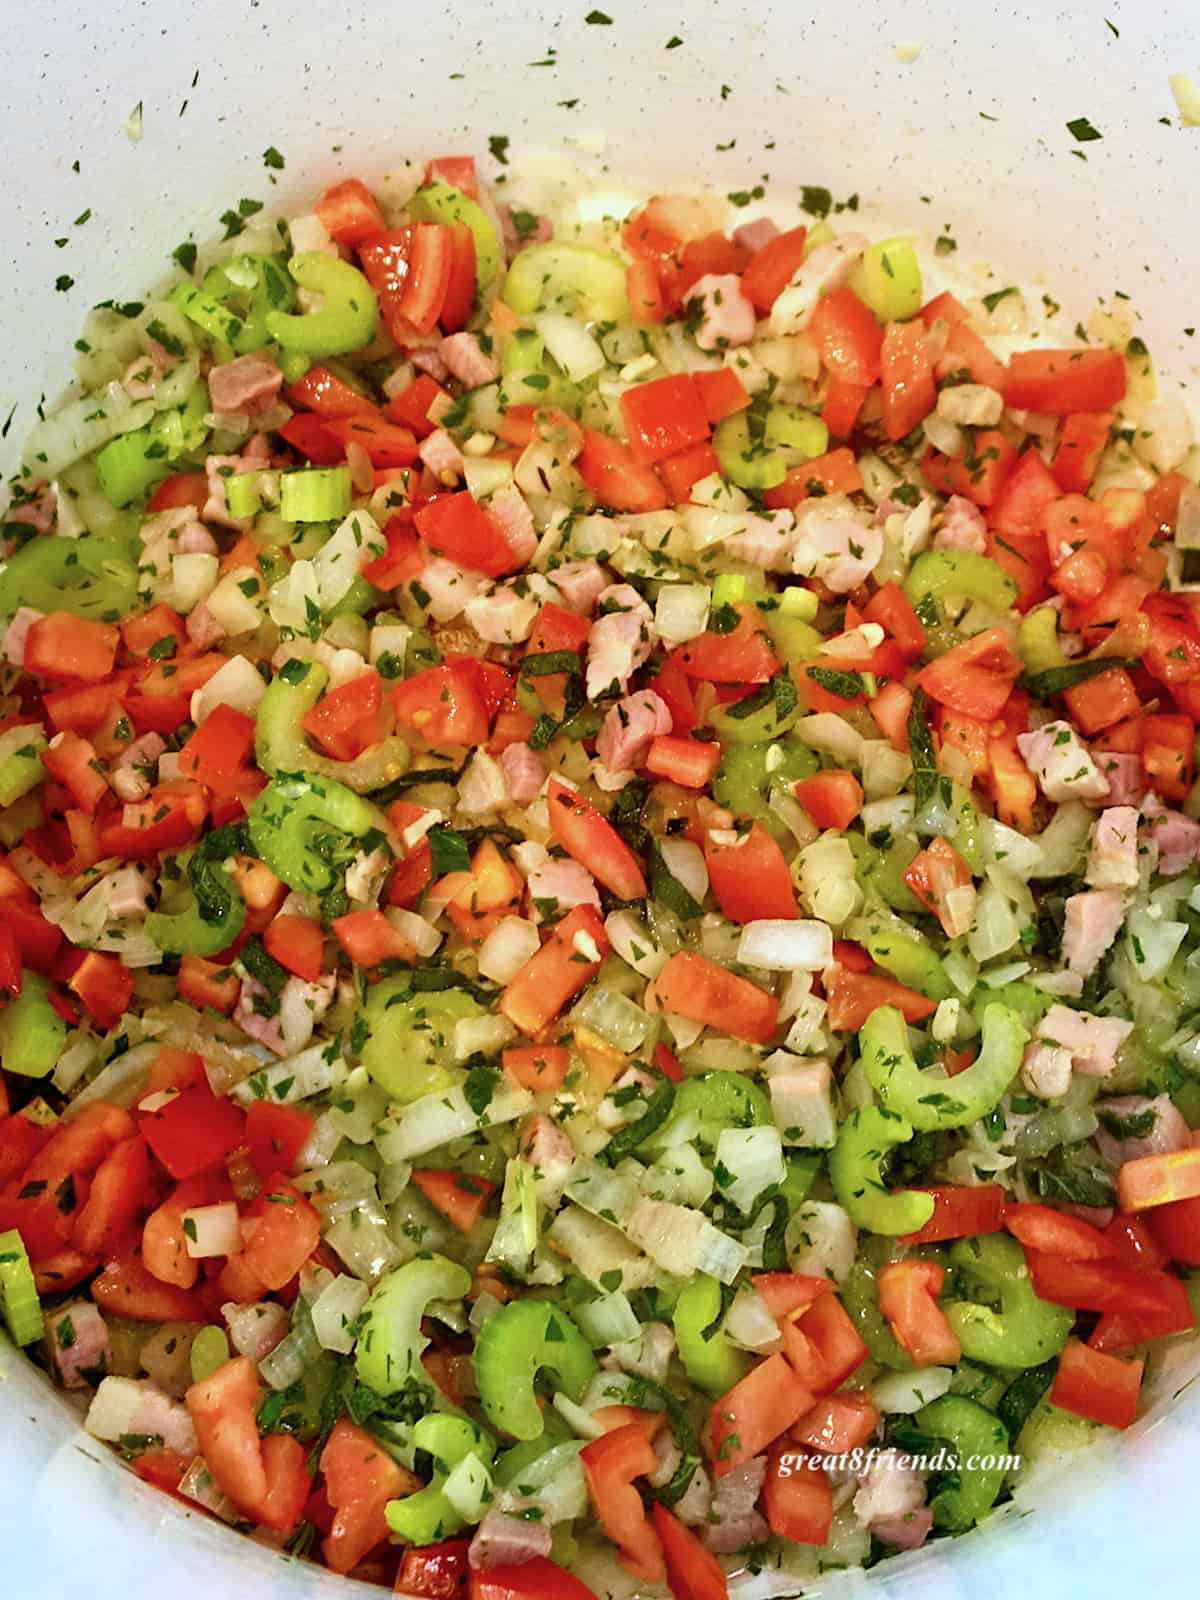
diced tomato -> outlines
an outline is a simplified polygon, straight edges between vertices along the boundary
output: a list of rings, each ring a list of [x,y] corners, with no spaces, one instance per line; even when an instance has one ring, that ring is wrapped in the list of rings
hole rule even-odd
[[[1006,1192],[1000,1184],[923,1186],[922,1192],[932,1195],[935,1209],[928,1222],[919,1231],[901,1236],[900,1242],[909,1246],[997,1232],[1003,1224]]]
[[[679,268],[671,276],[670,295],[678,303],[685,302],[693,286],[702,278],[709,275],[740,275],[751,259],[750,252],[741,244],[717,230],[685,242],[679,254]]]
[[[783,483],[765,492],[764,500],[768,509],[793,508],[814,493],[823,492],[830,495],[855,493],[862,489],[861,475],[854,453],[849,448],[839,448],[805,462],[789,471]]]
[[[918,675],[917,682],[930,697],[960,713],[990,722],[998,717],[1010,695],[1013,683],[1021,671],[1021,664],[1011,649],[1010,637],[1004,629],[998,627],[986,630],[966,640],[927,665]]]
[[[230,968],[195,955],[184,955],[181,959],[177,982],[179,997],[202,1011],[206,1007],[228,1016],[235,1007],[240,989],[240,980]]]
[[[791,1437],[811,1449],[826,1454],[845,1454],[866,1444],[874,1433],[880,1419],[879,1410],[864,1392],[851,1390],[824,1396],[792,1429]]]
[[[626,270],[626,290],[631,320],[636,324],[645,326],[661,323],[666,317],[668,309],[658,264],[648,257],[635,257]]]
[[[160,481],[155,487],[147,503],[147,513],[154,514],[164,510],[191,506],[198,514],[202,514],[209,497],[207,473],[202,472],[173,474]]]
[[[629,900],[642,899],[647,891],[645,878],[637,859],[619,834],[584,797],[555,778],[551,778],[547,792],[550,826],[554,837],[567,853],[586,867],[598,881],[619,898]]]
[[[736,371],[728,366],[715,369],[699,371],[693,374],[693,380],[708,421],[714,425],[749,406],[751,398]]]
[[[280,1290],[302,1267],[318,1244],[321,1231],[321,1216],[305,1196],[279,1173],[266,1181],[262,1191],[248,1206],[243,1215],[244,1248],[240,1256],[244,1266],[269,1289]]]
[[[267,1485],[262,1446],[255,1417],[260,1390],[256,1369],[249,1357],[240,1356],[227,1362],[188,1389],[185,1399],[194,1424],[206,1464],[219,1487],[244,1514],[254,1518],[266,1495]]]
[[[38,1124],[22,1113],[0,1116],[0,1191],[13,1178],[21,1175],[34,1157],[51,1136],[53,1129],[51,1125]]]
[[[393,685],[388,692],[398,726],[420,736],[434,746],[452,745],[473,748],[486,742],[489,729],[487,712],[476,676],[460,661],[424,670]]]
[[[754,984],[703,956],[693,952],[679,952],[670,957],[666,966],[647,990],[647,1003],[716,1028],[751,1043],[767,1043],[775,1034],[778,1008],[777,1000]]]
[[[383,912],[369,908],[348,913],[332,920],[331,929],[340,947],[352,964],[366,971],[390,960],[413,962],[417,955],[416,947],[391,923]]]
[[[338,243],[349,247],[383,231],[385,223],[382,213],[373,196],[362,181],[355,177],[335,184],[323,193],[315,206],[316,214],[328,233]]]
[[[1144,602],[1143,609],[1150,620],[1151,642],[1145,653],[1143,665],[1158,681],[1172,686],[1180,682],[1192,682],[1200,677],[1200,611],[1192,604],[1193,596],[1186,594],[1152,594]]]
[[[1064,695],[1072,720],[1086,735],[1093,736],[1128,718],[1135,717],[1142,708],[1133,680],[1123,668],[1115,667],[1066,689]]]
[[[874,965],[868,952],[860,945],[853,941],[835,939],[833,943],[833,960],[853,972],[869,973]]]
[[[118,627],[105,623],[89,621],[64,611],[56,611],[39,618],[31,624],[25,641],[24,664],[26,672],[58,682],[86,681],[95,682],[105,679],[112,673],[120,637]]]
[[[793,786],[795,795],[818,828],[845,831],[861,812],[864,797],[862,787],[853,773],[846,769],[828,768],[806,779],[797,780]]]
[[[777,1321],[793,1317],[808,1309],[820,1294],[831,1292],[832,1284],[828,1278],[782,1271],[770,1271],[753,1274],[751,1282]]]
[[[431,548],[464,566],[497,578],[522,566],[522,560],[505,538],[500,528],[477,503],[469,492],[465,490],[456,493],[439,495],[416,510],[414,518],[418,533]]]
[[[762,315],[766,315],[772,308],[777,298],[789,284],[803,261],[807,231],[806,226],[800,225],[778,235],[754,253],[742,274],[742,292]]]
[[[1017,452],[1000,430],[979,428],[969,435],[959,454],[952,459],[929,447],[922,458],[921,468],[926,480],[942,494],[961,494],[983,508],[994,504],[1016,467]]]
[[[732,608],[738,615],[737,625],[729,632],[706,631],[673,651],[667,659],[678,666],[690,677],[708,681],[747,684],[767,682],[779,669],[780,663],[758,607],[746,602],[734,602]]]
[[[641,465],[651,465],[710,438],[710,424],[698,387],[690,374],[680,373],[630,387],[619,398],[630,454]]]
[[[871,386],[852,383],[833,375],[828,382],[821,416],[832,438],[848,438],[853,431]],[[797,473],[802,469],[792,469]]]
[[[1077,1309],[1153,1315],[1167,1309],[1171,1304],[1169,1284],[1174,1281],[1166,1274],[1127,1265],[1115,1259],[1080,1261],[1026,1247],[1025,1254],[1033,1287],[1040,1298]]]
[[[964,321],[958,321],[951,326],[945,348],[936,368],[939,379],[954,373],[965,372],[972,383],[983,385],[1003,392],[1008,379],[1008,367],[996,357],[980,336]]]
[[[317,743],[325,753],[340,761],[351,761],[381,737],[380,715],[382,707],[382,681],[377,671],[363,673],[326,693],[302,718],[301,725],[305,733]]]
[[[133,980],[131,971],[114,955],[98,951],[88,951],[68,982],[68,986],[81,1002],[91,1018],[105,1031],[114,1026],[128,1007],[132,996]]]
[[[266,1483],[266,1492],[255,1513],[255,1519],[262,1527],[289,1534],[300,1520],[311,1491],[311,1481],[307,1467],[307,1450],[300,1440],[288,1434],[272,1434],[262,1440],[262,1457]]]
[[[469,1600],[598,1600],[594,1591],[572,1574],[549,1559],[538,1556],[517,1565],[497,1566],[469,1571]]]
[[[1123,1211],[1134,1212],[1178,1202],[1200,1198],[1200,1146],[1163,1154],[1155,1154],[1125,1162],[1117,1172],[1118,1203]]]
[[[864,619],[879,624],[898,645],[908,659],[917,659],[924,649],[926,642],[925,630],[903,590],[892,581],[880,586],[864,609]]]
[[[375,469],[404,468],[414,465],[418,458],[418,449],[415,437],[408,429],[393,422],[376,412],[363,411],[353,416],[325,423],[329,432],[341,442],[342,454],[351,443],[361,445]]]
[[[1142,738],[1142,763],[1147,782],[1160,796],[1180,802],[1186,800],[1190,791],[1194,768],[1195,726],[1190,717],[1162,713],[1141,718]]]
[[[214,1173],[189,1179],[178,1184],[163,1202],[152,1211],[145,1221],[141,1238],[141,1259],[144,1266],[158,1281],[185,1290],[193,1288],[199,1276],[200,1262],[188,1254],[183,1214],[192,1209],[226,1200],[230,1197],[230,1188],[224,1176]]]
[[[785,1446],[772,1450],[763,1490],[763,1509],[770,1529],[776,1536],[800,1544],[823,1546],[828,1542],[833,1516],[832,1487],[818,1455],[810,1457]]]
[[[799,915],[794,888],[787,864],[777,841],[758,821],[754,821],[746,832],[737,836],[734,843],[725,843],[718,830],[706,830],[703,847],[712,892],[724,916],[735,922],[744,923],[762,919],[793,919]]]
[[[420,1481],[385,1452],[372,1435],[343,1416],[335,1423],[320,1455],[319,1466],[324,1479],[326,1496],[334,1514],[330,1530],[321,1547],[327,1566],[343,1576],[357,1566],[370,1551],[390,1537],[385,1512],[386,1502],[414,1492]]]
[[[655,1045],[653,1052],[653,1061],[657,1070],[673,1082],[682,1082],[685,1075],[675,1055],[662,1041]]]
[[[838,1388],[867,1358],[867,1348],[837,1295],[832,1292],[816,1296],[811,1306],[795,1320],[782,1325],[785,1355],[805,1386],[816,1395],[824,1395]]]
[[[666,509],[668,504],[666,491],[652,468],[639,463],[628,448],[605,434],[585,428],[583,432],[583,448],[574,464],[587,486],[602,505],[617,511],[640,513]]]
[[[934,409],[936,398],[933,369],[921,324],[892,322],[884,333],[881,354],[882,405],[885,431],[889,439],[897,441],[903,438]]]
[[[254,746],[255,720],[227,703],[214,708],[179,751],[178,766],[181,775],[201,782],[215,794],[224,797],[235,792]]]
[[[76,1219],[72,1236],[76,1247],[90,1254],[105,1257],[118,1245],[128,1227],[148,1204],[150,1170],[145,1141],[139,1136],[135,1135],[116,1145],[95,1172],[87,1200]]]
[[[55,735],[49,746],[42,753],[42,765],[48,773],[66,786],[77,805],[90,816],[94,816],[102,798],[109,792],[107,783],[99,767],[95,748],[89,741],[73,731],[65,731]]]
[[[504,1050],[502,1060],[504,1070],[519,1086],[536,1091],[561,1087],[569,1069],[569,1053],[563,1046],[513,1046]]]
[[[838,1031],[858,1031],[874,1009],[887,1005],[896,1006],[910,1023],[920,1022],[937,1008],[934,1002],[891,979],[869,974],[856,973],[839,966],[833,973],[827,974],[825,982],[828,1021],[831,1027]]]
[[[1152,1339],[1190,1330],[1195,1326],[1196,1318],[1186,1286],[1180,1279],[1170,1274],[1156,1274],[1156,1281],[1163,1296],[1162,1303],[1152,1311],[1133,1312],[1122,1310],[1108,1311],[1101,1315],[1087,1341],[1091,1348],[1109,1353],[1120,1353]]]
[[[936,321],[941,320],[952,328],[968,320],[971,314],[968,309],[951,291],[943,291],[926,303],[917,313],[918,318],[929,328]]]
[[[593,906],[584,904],[576,907],[551,929],[548,939],[508,984],[500,998],[500,1010],[526,1035],[536,1035],[559,1013],[563,1006],[591,980],[610,947],[603,923]]]
[[[1161,1245],[1152,1225],[1156,1212],[1151,1212],[1146,1216],[1125,1214],[1118,1212],[1102,1231],[1105,1238],[1114,1248],[1119,1258],[1129,1264],[1159,1270],[1169,1266],[1172,1254]]]
[[[890,1261],[881,1268],[877,1280],[879,1311],[888,1322],[897,1341],[918,1366],[937,1364],[956,1365],[962,1353],[959,1341],[937,1301],[945,1279],[945,1268],[936,1262],[916,1259]]]
[[[719,460],[711,444],[705,440],[657,464],[657,471],[674,503],[681,504],[688,500],[693,485],[719,471]]]
[[[319,922],[313,918],[292,913],[275,917],[264,930],[262,935],[264,946],[269,954],[290,972],[310,982],[314,982],[320,977],[324,946],[324,936]]]
[[[637,1422],[631,1422],[590,1441],[580,1453],[594,1512],[608,1537],[617,1545],[624,1565],[636,1576],[652,1584],[661,1581],[664,1573],[663,1555],[657,1535],[646,1514],[634,1480],[654,1472],[658,1461],[651,1441]]]
[[[310,1113],[298,1107],[269,1101],[256,1100],[251,1102],[246,1114],[245,1135],[251,1163],[261,1179],[265,1180],[277,1173],[287,1173],[294,1167],[312,1132],[314,1119]]]
[[[446,183],[472,198],[478,199],[478,182],[474,156],[451,156],[435,157],[429,164],[426,182],[433,181],[435,175]]]
[[[1143,1360],[1125,1361],[1088,1347],[1076,1340],[1070,1340],[1059,1356],[1056,1373],[1047,1398],[1052,1404],[1072,1413],[1109,1426],[1120,1428],[1128,1427],[1135,1419],[1144,1364]]]
[[[431,376],[422,373],[418,375],[410,385],[387,401],[384,407],[385,413],[394,421],[406,427],[419,439],[423,439],[436,430],[438,423],[429,416],[434,407],[449,403],[451,397]]]
[[[81,684],[46,692],[43,696],[43,703],[48,721],[55,730],[69,730],[92,735],[121,705],[129,686],[127,674],[123,673],[98,684]]]
[[[718,1479],[761,1453],[813,1407],[815,1397],[800,1380],[781,1354],[764,1359],[743,1379],[715,1402],[711,1409],[709,1426],[713,1475]]]
[[[129,653],[144,658],[156,646],[174,653],[169,643],[173,637],[176,649],[182,647],[185,637],[183,620],[178,613],[164,603],[159,603],[119,624],[123,644]]]
[[[1110,412],[1069,414],[1064,419],[1052,468],[1055,479],[1064,492],[1085,494],[1089,488],[1100,458],[1107,445],[1114,414]]]
[[[341,462],[345,454],[343,442],[332,430],[331,425],[317,416],[304,413],[296,413],[287,419],[276,431],[285,442],[309,461],[320,466],[331,465]]]
[[[652,774],[690,789],[702,790],[708,787],[721,756],[720,746],[715,742],[666,735],[655,737],[644,760],[645,769]]]
[[[365,412],[373,412],[377,410],[373,402],[363,393],[325,366],[319,364],[312,367],[287,388],[287,399],[291,404],[301,406],[328,421],[344,419]]]
[[[397,1591],[426,1600],[467,1600],[467,1588],[471,1570],[468,1561],[469,1540],[464,1538],[444,1541],[434,1545],[407,1548],[403,1554],[396,1583]]]
[[[191,1458],[177,1451],[161,1447],[152,1447],[133,1457],[129,1464],[132,1471],[142,1480],[165,1492],[175,1494],[191,1463]]]
[[[903,684],[893,681],[884,685],[868,703],[871,715],[893,748],[907,754],[909,746],[907,728],[912,702],[912,694]]]
[[[91,1298],[110,1316],[151,1323],[174,1321],[206,1322],[207,1317],[199,1299],[189,1291],[160,1281],[151,1274],[135,1254],[121,1254],[109,1260],[90,1286]]]
[[[848,286],[833,290],[819,299],[809,322],[808,333],[816,344],[822,363],[837,378],[850,385],[867,388],[880,379],[884,329],[863,301]]]
[[[426,1169],[413,1169],[412,1180],[431,1203],[461,1231],[468,1232],[476,1225],[496,1185],[485,1179],[444,1170]]]
[[[474,234],[465,223],[451,223],[452,246],[449,279],[438,319],[444,333],[454,333],[465,327],[474,305],[476,288],[476,248]]]
[[[1200,1266],[1200,1196],[1171,1201],[1155,1207],[1145,1214],[1145,1222],[1152,1236],[1164,1252],[1173,1260],[1187,1266]],[[1130,1221],[1137,1219],[1127,1218],[1121,1220]]]
[[[1014,353],[1009,362],[1009,376],[1004,391],[1006,405],[1017,408],[1063,415],[1075,412],[1104,412],[1116,406],[1124,396],[1126,387],[1125,357],[1118,351],[1103,349],[1063,349],[1059,350],[1027,350]]]
[[[217,1167],[245,1138],[245,1118],[240,1108],[227,1098],[215,1096],[205,1081],[186,1089],[159,1110],[139,1114],[140,1130],[157,1158],[174,1179],[179,1180],[192,1177]]]
[[[661,1544],[668,1585],[675,1600],[728,1600],[728,1588],[724,1573],[716,1557],[701,1541],[695,1532],[680,1520],[658,1500],[651,1507],[653,1527]],[[547,1596],[547,1600],[560,1600],[559,1592],[555,1591],[553,1597]],[[563,1592],[561,1600],[573,1600]]]
[[[938,836],[915,856],[903,876],[905,884],[929,912],[937,916],[945,931],[952,936],[960,930],[957,925],[957,915],[950,901],[951,892],[972,884],[972,872],[948,840]]]

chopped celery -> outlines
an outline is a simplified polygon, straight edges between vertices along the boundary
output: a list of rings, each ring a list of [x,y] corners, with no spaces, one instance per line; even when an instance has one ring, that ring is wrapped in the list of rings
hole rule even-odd
[[[947,1301],[944,1312],[967,1357],[991,1366],[1015,1369],[1036,1366],[1058,1353],[1066,1343],[1075,1320],[1075,1312],[1038,1298],[1030,1281],[1022,1247],[1010,1236],[1000,1233],[960,1240],[951,1247],[950,1258],[962,1293],[980,1298]]]
[[[265,314],[267,334],[286,349],[317,358],[356,351],[374,337],[379,305],[374,291],[360,270],[332,256],[313,251],[294,255],[288,264],[291,275],[302,288],[319,293],[324,299],[319,309],[305,314],[294,314],[272,309]]]
[[[391,1394],[407,1386],[418,1386],[432,1393],[433,1385],[419,1358],[429,1342],[419,1327],[430,1301],[462,1301],[470,1288],[471,1276],[463,1266],[434,1253],[418,1257],[386,1274],[377,1284],[363,1308],[355,1361],[359,1379],[380,1394]]]
[[[689,1379],[710,1394],[724,1394],[745,1376],[750,1364],[748,1356],[732,1344],[723,1330],[723,1297],[721,1284],[703,1273],[696,1273],[685,1286],[674,1309],[673,1324],[681,1361]]]
[[[819,608],[819,601],[815,592],[798,584],[793,584],[783,590],[779,597],[779,607],[785,615],[810,623],[815,619]]]
[[[279,474],[259,469],[233,475],[226,479],[224,484],[227,509],[231,517],[240,520],[254,517],[267,506],[277,506],[279,498]],[[342,514],[335,512],[333,516]]]
[[[764,429],[764,444],[769,448],[780,448],[806,459],[824,454],[828,446],[828,428],[818,415],[795,406],[776,403],[771,405],[767,413]]]
[[[912,1139],[914,1132],[912,1124],[903,1117],[885,1109],[867,1106],[855,1109],[840,1125],[836,1144],[828,1156],[829,1170],[834,1196],[857,1226],[890,1235],[919,1231],[931,1217],[934,1207],[933,1197],[915,1190],[888,1191],[879,1171],[883,1157],[891,1149]]]
[[[544,340],[536,330],[528,328],[517,328],[512,335],[502,357],[502,373],[507,378],[542,370],[545,347]]]
[[[343,465],[333,467],[300,469],[283,473],[280,479],[280,515],[284,521],[292,523],[312,523],[333,521],[344,517],[351,509],[352,490],[349,467]]]
[[[377,829],[378,812],[348,787],[319,775],[280,773],[258,794],[248,814],[251,845],[282,881],[300,891],[321,894],[331,888],[352,861],[357,849],[356,840]]]
[[[467,1520],[455,1504],[454,1488],[473,1462],[480,1492],[478,1499],[489,1498],[494,1444],[485,1431],[468,1418],[435,1413],[419,1418],[412,1428],[411,1442],[414,1449],[424,1452],[432,1459],[432,1481],[422,1489],[387,1503],[385,1513],[390,1531],[412,1544],[427,1545],[461,1531]]]
[[[931,1502],[935,1526],[957,1534],[973,1526],[993,1505],[1003,1484],[1006,1469],[1003,1463],[1010,1443],[1007,1430],[994,1414],[976,1402],[959,1395],[947,1394],[923,1407],[913,1416],[916,1428],[950,1445],[959,1459],[956,1468],[947,1474]]]
[[[482,1008],[464,988],[412,993],[410,979],[403,975],[385,979],[371,988],[362,1016],[369,1032],[360,1057],[372,1079],[397,1102],[407,1103],[451,1085],[456,1080],[446,1068],[453,1063],[452,1037],[455,1020],[480,1015]]]
[[[982,1046],[974,1062],[950,1081],[919,1069],[908,1045],[908,1031],[903,1015],[895,1007],[883,1006],[874,1010],[863,1025],[860,1038],[863,1063],[867,1076],[884,1106],[921,1131],[963,1127],[993,1110],[1019,1071],[1028,1034],[1017,1014],[998,1002],[984,1008],[982,1019]]]
[[[625,263],[612,251],[567,241],[553,241],[524,249],[514,257],[504,281],[503,297],[508,306],[520,315],[530,315],[550,303],[577,309],[590,320],[627,321],[629,316]]]
[[[345,762],[321,755],[306,742],[302,730],[303,717],[319,700],[330,679],[327,669],[318,663],[292,659],[272,679],[259,706],[256,720],[255,755],[258,766],[269,774],[307,773],[333,779],[360,794],[376,790],[404,775],[411,759],[406,741],[395,734],[369,747],[359,757]]]
[[[244,326],[243,318],[216,298],[189,282],[180,284],[172,291],[171,299],[187,318],[212,338],[233,347],[241,334]]]
[[[193,1382],[201,1382],[229,1360],[230,1350],[228,1339],[224,1329],[210,1325],[201,1328],[192,1343],[190,1353],[190,1367]]]
[[[714,610],[723,604],[742,600],[746,597],[747,587],[747,578],[742,574],[718,574],[713,580],[711,605]]]
[[[234,314],[240,324],[232,338],[223,340],[238,355],[259,350],[269,342],[267,316],[270,311],[290,311],[296,300],[295,287],[280,258],[243,253],[215,265],[205,275],[202,285],[203,295]],[[285,376],[290,382],[301,373],[290,373],[285,367]]]
[[[11,805],[43,781],[45,773],[40,757],[47,744],[45,733],[38,724],[22,724],[0,733],[0,808]]]
[[[41,1339],[44,1333],[43,1316],[33,1273],[22,1238],[16,1230],[0,1231],[0,1307],[11,1338],[18,1345],[27,1345]]]
[[[432,181],[419,188],[410,205],[413,215],[419,218],[445,224],[463,223],[469,228],[474,238],[477,289],[485,290],[494,282],[500,267],[500,247],[494,225],[480,204],[462,191],[443,181]]]
[[[889,322],[905,320],[915,315],[922,303],[922,282],[920,268],[914,248],[908,239],[894,237],[877,242],[866,249],[860,265],[851,277],[851,286],[881,321]]]
[[[743,411],[720,421],[713,435],[713,444],[723,476],[741,488],[760,491],[775,487],[784,481],[788,470],[787,458],[783,451],[752,439],[748,418]]]
[[[67,1026],[49,1000],[50,986],[44,977],[28,970],[23,970],[21,992],[0,1009],[0,1065],[8,1072],[27,1077],[43,1078],[53,1070],[66,1042]]]
[[[1067,660],[1058,643],[1058,613],[1052,607],[1043,605],[1030,610],[1022,619],[1018,628],[1016,644],[1027,674],[1033,675],[1067,666]]]
[[[539,1372],[550,1370],[569,1399],[578,1403],[598,1365],[587,1340],[562,1309],[540,1300],[522,1299],[508,1303],[486,1323],[478,1335],[475,1352],[475,1366],[480,1402],[491,1423],[516,1439],[529,1440],[540,1437],[545,1427],[533,1384]]]
[[[937,1001],[950,998],[955,992],[940,958],[929,943],[915,930],[881,922],[873,925],[863,936],[863,943],[875,963],[905,985]]]

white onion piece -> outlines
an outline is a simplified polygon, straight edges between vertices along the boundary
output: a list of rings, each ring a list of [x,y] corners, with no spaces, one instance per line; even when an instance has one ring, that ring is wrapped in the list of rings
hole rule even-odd
[[[687,839],[667,836],[661,840],[660,847],[663,860],[669,873],[701,905],[708,891],[709,877],[704,855],[699,846]]]
[[[350,1329],[360,1314],[369,1292],[366,1283],[341,1273],[332,1278],[313,1302],[311,1308],[313,1327],[319,1344],[324,1349],[346,1354],[353,1348],[354,1337]]]
[[[507,985],[540,948],[540,939],[537,927],[526,919],[512,915],[503,917],[487,936],[480,947],[478,955],[478,969],[481,975],[498,984]]]
[[[737,960],[743,964],[773,971],[821,971],[831,963],[833,958],[833,938],[831,929],[824,921],[765,919],[744,924],[738,944]]]
[[[239,1215],[236,1205],[231,1201],[190,1209],[182,1214],[182,1223],[188,1257],[195,1259],[229,1255],[241,1249],[242,1244]]]

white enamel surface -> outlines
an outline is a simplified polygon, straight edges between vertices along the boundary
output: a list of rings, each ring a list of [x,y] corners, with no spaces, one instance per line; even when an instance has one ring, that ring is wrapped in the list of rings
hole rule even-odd
[[[812,0],[810,5],[602,0],[615,25],[585,26],[590,0],[562,7],[517,2],[300,7],[280,0],[182,0],[154,8],[139,0],[30,0],[4,8],[0,125],[6,159],[0,197],[1,420],[18,407],[0,456],[8,469],[40,395],[54,396],[68,382],[70,345],[90,302],[135,297],[155,282],[181,238],[218,232],[217,216],[244,195],[285,206],[340,174],[376,175],[401,158],[485,147],[490,134],[547,147],[605,132],[611,168],[666,183],[745,188],[763,177],[861,195],[861,216],[934,231],[949,223],[959,243],[956,267],[991,259],[1013,280],[1045,279],[1072,324],[1117,289],[1131,296],[1159,364],[1192,377],[1200,349],[1182,330],[1200,323],[1195,274],[1200,131],[1179,129],[1167,73],[1200,70],[1200,30],[1193,0],[1151,4],[1104,0],[1069,6]],[[73,1414],[0,1339],[0,1542],[4,1593],[31,1600],[161,1593],[182,1600],[239,1594],[281,1600],[348,1593],[340,1581],[248,1543],[140,1485],[78,1431]],[[1031,1513],[874,1571],[865,1587],[873,1594],[939,1600],[1085,1593],[1093,1600],[1172,1592],[1171,1580],[1194,1570],[1194,1502],[1200,1394],[1198,1390],[1060,1478]],[[1105,137],[1078,146],[1064,124],[1087,116]],[[288,164],[273,189],[260,155],[274,144]],[[143,138],[131,144],[123,125],[136,102],[144,103]],[[896,57],[901,40],[922,46],[913,63]],[[862,1589],[835,1577],[821,1593]],[[76,280],[68,293],[53,288],[62,273]]]

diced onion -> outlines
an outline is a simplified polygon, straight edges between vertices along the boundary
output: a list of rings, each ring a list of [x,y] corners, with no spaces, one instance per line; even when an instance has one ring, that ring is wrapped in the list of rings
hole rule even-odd
[[[785,1238],[790,1268],[795,1273],[829,1277],[839,1282],[850,1272],[857,1254],[857,1231],[847,1212],[836,1203],[809,1200],[801,1203],[789,1222]]]
[[[562,313],[545,311],[535,316],[534,325],[544,341],[547,350],[572,382],[581,382],[603,369],[607,363],[603,350],[582,323]]]
[[[763,920],[744,924],[739,941],[737,959],[741,963],[774,971],[821,971],[831,963],[833,958],[833,932],[826,923],[806,920]]]
[[[259,592],[258,573],[248,566],[238,566],[228,571],[218,582],[209,594],[205,602],[210,614],[228,635],[238,635],[250,632],[257,628],[262,618],[256,599]],[[243,584],[253,587],[250,593],[242,589]]]
[[[655,607],[655,628],[660,638],[668,645],[682,644],[703,632],[706,628],[711,600],[711,591],[707,586],[698,584],[664,584],[660,588]]]
[[[456,1061],[461,1062],[468,1060],[473,1054],[495,1055],[512,1041],[517,1031],[507,1017],[499,1014],[486,1014],[482,1016],[462,1018],[454,1024],[453,1039],[453,1053]]]
[[[635,1339],[640,1335],[641,1326],[626,1295],[619,1291],[609,1294],[604,1294],[591,1301],[583,1303],[576,1310],[575,1319],[587,1338],[597,1347],[607,1347],[619,1342]]]
[[[239,1214],[236,1204],[231,1201],[191,1209],[183,1212],[182,1219],[187,1255],[194,1259],[229,1255],[241,1249],[242,1243]]]
[[[666,953],[658,949],[641,921],[633,911],[623,909],[610,914],[605,921],[605,930],[615,953],[641,976],[651,980],[661,972],[669,959]],[[481,950],[480,970],[483,971]]]
[[[398,907],[387,909],[385,915],[391,924],[413,947],[419,956],[427,957],[435,953],[441,944],[443,936],[429,921],[416,912]]]
[[[702,903],[708,891],[709,875],[703,852],[697,844],[684,838],[666,836],[661,840],[660,847],[662,857],[668,871],[698,903]]]
[[[596,986],[586,991],[571,1013],[571,1020],[577,1024],[581,1023],[618,1051],[628,1054],[635,1052],[651,1034],[652,1022],[648,1013],[625,995],[604,986]]]
[[[313,1328],[319,1344],[324,1349],[347,1355],[353,1347],[354,1335],[351,1330],[363,1308],[369,1292],[367,1285],[359,1280],[340,1273],[326,1285],[311,1306]]]
[[[314,1045],[294,1055],[271,1064],[236,1085],[232,1091],[232,1097],[245,1106],[256,1099],[293,1104],[323,1094],[345,1079],[347,1068],[344,1060],[331,1045]]]
[[[930,1366],[903,1372],[890,1372],[875,1380],[870,1389],[871,1398],[881,1412],[892,1414],[912,1414],[949,1391],[953,1377],[953,1368],[938,1366]]]
[[[483,941],[478,953],[478,969],[481,975],[498,984],[507,985],[540,948],[540,939],[537,927],[531,922],[521,917],[509,915],[502,918]]]
[[[757,1352],[767,1351],[778,1347],[781,1336],[778,1322],[759,1293],[755,1289],[737,1295],[724,1318],[723,1331],[733,1343],[745,1349]]]
[[[861,735],[838,714],[825,712],[800,717],[791,732],[806,744],[831,756],[842,765],[858,767],[861,763],[861,752],[864,741]]]

